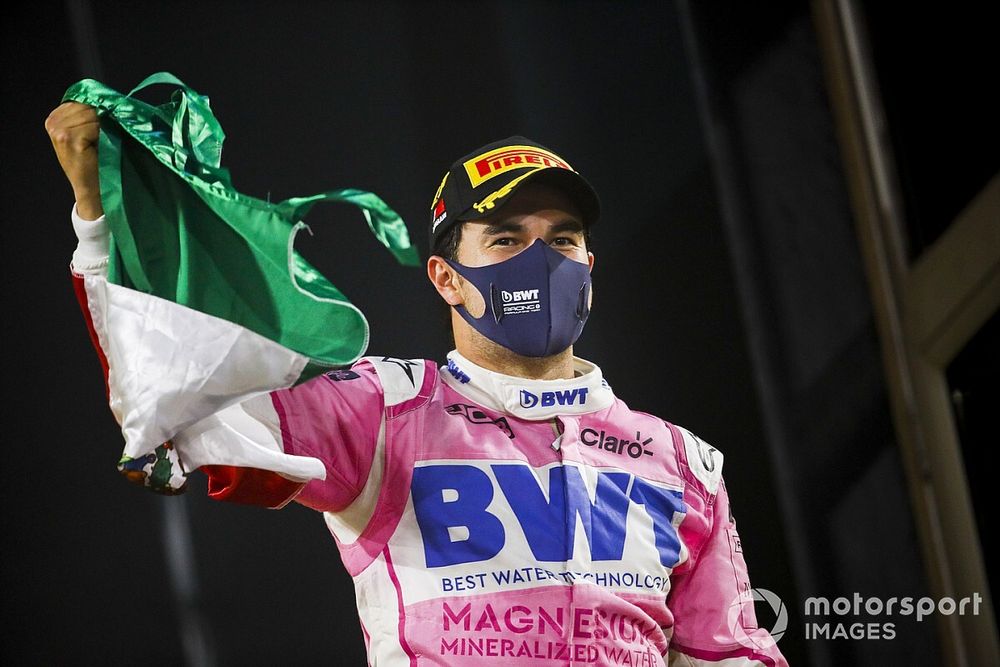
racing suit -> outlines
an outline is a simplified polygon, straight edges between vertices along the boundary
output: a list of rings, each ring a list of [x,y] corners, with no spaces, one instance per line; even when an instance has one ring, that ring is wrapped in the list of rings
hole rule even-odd
[[[769,633],[757,627],[747,572],[721,472],[723,455],[685,429],[630,408],[615,395],[596,365],[575,357],[573,379],[531,380],[488,371],[452,350],[444,367],[429,361],[367,356],[350,367],[251,399],[175,442],[183,465],[207,472],[212,496],[276,507],[292,499],[322,513],[353,581],[363,631],[371,665],[498,665],[512,658],[519,665],[786,665]],[[207,452],[225,451],[239,432],[279,456],[311,457],[323,463],[326,478],[303,482],[232,466],[209,465]],[[100,220],[89,224],[73,216],[80,241],[72,263],[83,311],[88,312],[82,274],[103,271],[108,240]]]

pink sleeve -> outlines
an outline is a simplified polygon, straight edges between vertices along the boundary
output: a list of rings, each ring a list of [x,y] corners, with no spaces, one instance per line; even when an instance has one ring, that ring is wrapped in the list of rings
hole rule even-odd
[[[271,399],[279,420],[282,446],[286,453],[317,458],[325,464],[326,479],[309,482],[295,500],[299,503],[321,511],[340,511],[347,507],[360,493],[367,481],[378,439],[384,407],[383,392],[375,371],[369,362],[361,361],[350,370],[333,371],[292,388],[271,392]]]
[[[689,561],[676,571],[668,603],[675,620],[671,649],[692,659],[692,664],[709,665],[726,660],[726,665],[738,664],[728,660],[743,659],[740,664],[788,667],[787,663],[770,634],[757,626],[749,578],[736,525],[730,512],[728,495],[724,481],[720,481],[716,494],[712,496],[701,487],[690,487],[684,496],[690,510],[681,527],[691,521],[686,541],[691,551]]]

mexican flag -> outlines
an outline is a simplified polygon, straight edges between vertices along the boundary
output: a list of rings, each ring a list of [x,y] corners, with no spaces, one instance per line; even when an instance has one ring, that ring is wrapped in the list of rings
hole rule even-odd
[[[401,218],[373,193],[348,188],[272,203],[237,193],[220,161],[224,134],[206,99],[169,73],[157,73],[125,95],[89,78],[71,86],[63,98],[97,107],[101,122],[99,153],[102,202],[111,234],[111,251],[107,274],[84,277],[87,304],[101,352],[107,360],[109,403],[126,441],[121,467],[128,475],[130,463],[145,465],[146,477],[154,477],[172,448],[164,444],[193,427],[204,430],[206,421],[251,397],[296,384],[359,359],[367,348],[369,327],[364,315],[293,248],[296,234],[306,227],[301,220],[317,202],[349,202],[360,209],[373,233],[404,265],[420,263]],[[156,106],[137,99],[134,93],[154,83],[173,87],[169,102]],[[167,491],[183,482],[162,471],[155,483]]]

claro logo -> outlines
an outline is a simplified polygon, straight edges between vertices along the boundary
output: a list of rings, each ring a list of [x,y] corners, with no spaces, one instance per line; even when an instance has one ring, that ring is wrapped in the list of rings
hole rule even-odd
[[[644,455],[652,456],[652,452],[645,447],[652,442],[653,437],[642,438],[641,433],[637,432],[634,440],[624,437],[612,435],[603,430],[599,431],[591,428],[586,428],[581,431],[581,440],[586,446],[594,447],[621,455],[625,454],[634,459],[640,458]]]
[[[583,387],[575,389],[545,391],[538,394],[524,390],[520,390],[520,405],[527,409],[538,407],[581,405],[586,404],[588,388]]]

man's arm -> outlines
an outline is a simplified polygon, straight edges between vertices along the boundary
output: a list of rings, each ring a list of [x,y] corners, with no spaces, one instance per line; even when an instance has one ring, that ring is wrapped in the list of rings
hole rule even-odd
[[[687,482],[684,497],[689,512],[680,526],[682,538],[689,551],[689,559],[675,570],[668,602],[674,621],[668,664],[680,667],[707,667],[717,665],[787,667],[787,663],[770,634],[757,626],[751,585],[739,535],[730,508],[728,493],[722,475],[723,457],[721,453],[690,432],[678,428],[684,442],[677,452],[680,469]]]
[[[732,665],[788,666],[770,633],[757,625],[750,581],[735,523],[730,513],[728,494],[722,481],[709,511],[711,528],[689,571],[676,577],[668,603],[675,618],[674,632],[670,647],[670,664],[697,667],[719,664]]]
[[[294,494],[303,503],[320,510],[337,511],[351,504],[368,478],[382,416],[382,390],[373,369],[356,373],[359,382],[336,384],[322,376],[291,389],[275,391],[211,417],[179,436],[173,446],[160,446],[176,459],[178,452],[185,472],[200,467],[209,477],[209,494],[218,499],[280,507]],[[45,124],[57,156],[77,200],[71,216],[78,242],[71,264],[75,291],[108,384],[109,365],[96,332],[84,279],[106,275],[110,235],[101,206],[97,152],[99,122],[94,108],[76,103],[64,103],[51,113]],[[268,459],[283,455],[318,459],[326,471],[325,479],[316,479],[306,484],[267,469]],[[212,463],[221,453],[236,462],[232,465]]]

